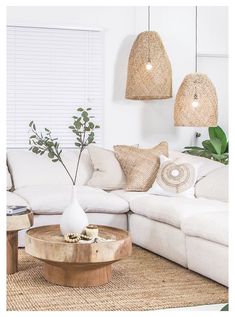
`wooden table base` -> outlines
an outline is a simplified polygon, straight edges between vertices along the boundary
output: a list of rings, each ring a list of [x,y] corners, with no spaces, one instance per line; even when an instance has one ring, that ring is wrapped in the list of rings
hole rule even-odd
[[[7,274],[12,274],[18,271],[18,231],[8,231],[7,234]]]
[[[43,275],[46,280],[52,283],[64,286],[75,287],[82,287],[97,286],[105,284],[110,281],[112,276],[112,272],[111,263],[100,263],[90,264],[92,263],[84,264],[76,264],[53,262],[44,262],[43,267]]]

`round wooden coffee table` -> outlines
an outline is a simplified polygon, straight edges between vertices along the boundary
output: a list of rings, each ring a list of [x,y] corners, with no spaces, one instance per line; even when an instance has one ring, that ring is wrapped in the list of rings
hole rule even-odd
[[[7,274],[12,274],[18,271],[18,231],[20,230],[27,229],[33,225],[33,213],[29,210],[24,213],[19,215],[15,215],[7,216]]]
[[[116,240],[110,241],[87,244],[79,243],[69,243],[64,241],[64,238],[60,231],[59,225],[50,225],[29,229],[26,234],[26,242],[25,249],[27,253],[43,261],[43,276],[49,282],[65,286],[76,287],[98,286],[110,282],[112,274],[111,267],[112,263],[126,257],[131,255],[132,247],[131,239],[128,232],[120,229],[104,226],[98,226],[99,230],[99,236],[104,238]]]

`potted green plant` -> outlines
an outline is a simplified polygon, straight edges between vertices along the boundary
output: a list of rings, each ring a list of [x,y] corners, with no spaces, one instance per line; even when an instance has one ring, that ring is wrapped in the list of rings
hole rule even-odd
[[[185,147],[183,153],[187,153],[193,155],[205,157],[222,163],[226,165],[229,163],[229,143],[227,139],[227,137],[225,133],[221,127],[217,126],[218,127],[209,127],[208,131],[210,139],[202,141],[202,147],[194,146],[189,146]]]
[[[50,130],[46,127],[44,133],[38,131],[33,120],[29,124],[32,134],[29,139],[30,146],[29,150],[38,155],[42,155],[47,154],[48,158],[52,160],[54,163],[58,162],[62,165],[69,177],[73,186],[71,201],[64,211],[62,216],[60,225],[61,231],[64,235],[68,233],[81,233],[84,228],[88,225],[88,219],[86,214],[77,201],[77,191],[76,184],[79,165],[82,153],[89,144],[94,143],[95,134],[95,130],[101,127],[93,123],[91,119],[95,117],[88,113],[93,109],[89,108],[77,108],[79,116],[73,116],[73,124],[69,127],[76,136],[75,146],[79,148],[75,174],[75,176],[71,175],[63,160],[61,155],[63,151],[59,143],[57,138],[53,138]]]

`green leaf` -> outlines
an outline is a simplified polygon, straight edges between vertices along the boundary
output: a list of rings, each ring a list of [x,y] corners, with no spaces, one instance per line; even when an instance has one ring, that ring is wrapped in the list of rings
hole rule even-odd
[[[81,143],[75,142],[75,145],[78,147],[82,146],[81,145]]]
[[[229,311],[229,304],[227,304],[220,310],[223,311]]]
[[[82,112],[84,109],[80,107],[80,108],[77,109],[77,111]]]
[[[217,138],[221,140],[222,141],[223,139],[227,140],[226,134],[225,133],[221,127],[219,126],[215,127],[209,127],[209,130],[208,128],[210,138]]]
[[[32,120],[29,124],[29,127],[31,127],[33,123],[33,122]]]
[[[221,140],[217,138],[211,138],[211,139],[210,141],[216,152],[216,154],[221,154],[221,150],[222,144]]]
[[[37,147],[33,147],[32,152],[37,154],[38,152],[38,148]]]
[[[83,118],[88,116],[88,112],[87,111],[83,111],[81,114]]]
[[[215,149],[211,143],[211,141],[210,140],[206,140],[202,142],[203,147],[207,150],[212,153],[215,153],[216,152]]]
[[[184,147],[184,149],[196,149],[203,150],[203,148],[195,146],[187,146],[189,147]]]
[[[78,131],[81,127],[81,123],[77,121],[75,121],[74,124],[75,127]]]
[[[219,155],[220,154],[214,154],[213,152],[212,156],[215,160],[221,162],[227,159],[228,159],[228,155],[227,154],[223,154]]]
[[[46,132],[50,132],[50,130],[46,128],[45,129]]]
[[[227,142],[227,146],[225,152],[225,153],[229,153],[229,142]]]
[[[218,138],[221,142],[221,151],[222,153],[226,151],[227,145],[227,137],[225,133],[221,127],[219,126],[215,127],[209,127],[209,135],[211,139],[214,138]]]
[[[95,125],[96,130],[97,129],[101,127],[99,125]]]
[[[49,158],[53,159],[54,157],[54,153],[53,152],[49,152],[48,155]]]
[[[93,129],[94,127],[94,123],[93,122],[89,122],[89,128]]]
[[[36,130],[36,126],[33,122],[33,126],[32,124],[34,130]]]
[[[88,108],[85,110],[89,111],[93,109],[92,108]]]
[[[52,159],[52,162],[56,162],[60,160],[57,159]]]
[[[94,141],[94,137],[93,136],[89,136],[87,140],[87,141],[89,144],[93,142]]]
[[[38,145],[43,145],[43,141],[42,140],[38,140]]]

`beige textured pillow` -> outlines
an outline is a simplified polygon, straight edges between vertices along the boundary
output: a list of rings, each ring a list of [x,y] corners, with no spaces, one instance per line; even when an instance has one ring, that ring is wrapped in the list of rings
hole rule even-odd
[[[120,189],[124,187],[126,183],[126,178],[118,161],[113,151],[92,145],[88,145],[88,150],[93,166],[94,170],[91,178],[86,185],[99,188],[106,190],[111,190]]]
[[[119,161],[122,168],[126,176],[126,184],[125,189],[128,191],[147,191],[151,187],[153,183],[156,178],[157,172],[160,165],[160,155],[168,156],[168,146],[167,142],[161,142],[160,144],[150,149],[138,148],[131,146],[122,145],[118,145],[114,146],[115,155]]]

